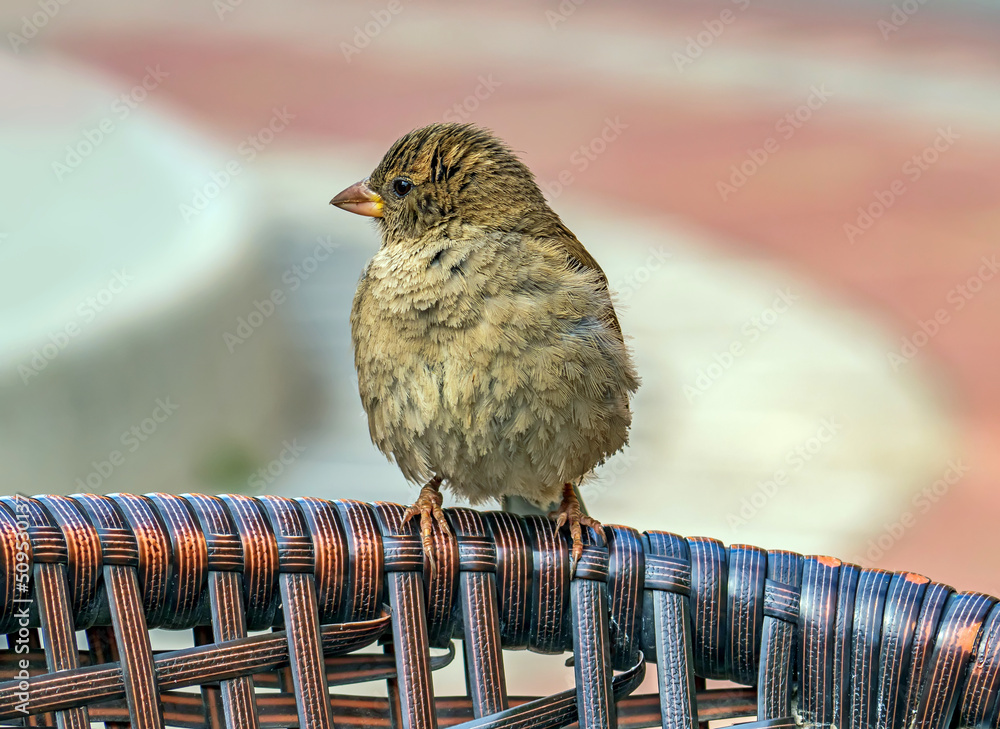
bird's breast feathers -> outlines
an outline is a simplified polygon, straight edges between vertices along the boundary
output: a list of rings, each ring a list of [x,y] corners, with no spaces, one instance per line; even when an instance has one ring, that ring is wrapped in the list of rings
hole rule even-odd
[[[520,448],[525,443],[555,451],[545,454],[548,477],[581,468],[578,476],[624,443],[630,418],[628,402],[638,383],[627,349],[616,329],[608,324],[611,302],[602,278],[587,269],[573,269],[541,247],[530,255],[502,256],[487,247],[465,248],[452,246],[406,258],[383,250],[371,261],[360,284],[352,313],[352,331],[361,397],[368,416],[372,438],[383,451],[391,453],[407,476],[417,481],[429,473],[441,473],[500,449]]]

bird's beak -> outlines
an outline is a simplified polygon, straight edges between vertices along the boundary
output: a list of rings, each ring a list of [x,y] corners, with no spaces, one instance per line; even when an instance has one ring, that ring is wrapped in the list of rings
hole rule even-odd
[[[367,179],[349,187],[338,194],[329,203],[349,212],[365,216],[376,217],[383,217],[383,199],[367,185]]]

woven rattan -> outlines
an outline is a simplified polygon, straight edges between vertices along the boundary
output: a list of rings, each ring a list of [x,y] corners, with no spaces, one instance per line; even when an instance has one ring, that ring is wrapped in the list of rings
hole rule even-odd
[[[606,548],[591,537],[572,579],[567,541],[546,518],[456,509],[446,511],[456,537],[437,537],[437,568],[430,580],[415,528],[400,534],[400,505],[267,497],[147,495],[8,497],[0,501],[0,628],[9,638],[0,666],[0,721],[8,725],[78,727],[104,721],[111,729],[164,727],[325,727],[429,729],[437,726],[510,727],[694,727],[713,719],[758,716],[755,727],[995,727],[999,726],[1000,612],[993,597],[956,591],[916,575],[861,568],[826,557],[814,557],[615,526],[606,528]],[[573,653],[576,689],[545,697],[507,696],[502,649],[526,649],[544,653]],[[457,655],[452,640],[462,640],[468,695],[436,698],[431,673]],[[151,650],[151,628],[194,631],[193,647],[169,652]],[[367,681],[385,682],[384,698],[361,698],[338,692],[338,686]],[[636,695],[648,662],[656,664],[658,694]],[[740,686],[706,689],[705,679],[726,679]]]

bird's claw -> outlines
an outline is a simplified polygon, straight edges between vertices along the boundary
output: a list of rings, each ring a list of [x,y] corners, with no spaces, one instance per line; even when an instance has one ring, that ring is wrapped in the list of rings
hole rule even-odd
[[[583,513],[580,503],[571,486],[567,484],[562,501],[558,509],[550,514],[548,518],[555,519],[555,527],[557,531],[568,524],[571,538],[571,575],[575,575],[577,565],[583,554],[582,525],[592,528],[602,544],[606,544],[603,532],[603,525],[595,519]]]
[[[436,564],[434,556],[434,527],[436,523],[443,535],[451,535],[451,530],[442,509],[443,498],[439,490],[440,480],[435,480],[424,486],[415,502],[404,511],[400,527],[405,527],[411,519],[419,515],[422,547],[430,567],[430,578],[434,577],[436,570]]]

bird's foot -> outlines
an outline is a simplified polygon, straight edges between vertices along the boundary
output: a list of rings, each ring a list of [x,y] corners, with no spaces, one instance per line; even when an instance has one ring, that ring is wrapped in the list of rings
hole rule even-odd
[[[433,546],[433,536],[435,522],[444,535],[451,535],[451,530],[442,510],[443,497],[440,492],[441,478],[436,477],[421,488],[420,494],[414,503],[405,510],[400,527],[405,527],[410,520],[419,515],[420,519],[420,528],[423,550],[429,562],[432,578],[436,568]]]
[[[603,526],[600,522],[585,514],[571,484],[567,482],[564,486],[562,501],[558,509],[550,514],[548,518],[555,519],[557,531],[568,524],[572,543],[571,560],[571,573],[575,575],[576,566],[583,554],[582,531],[582,526],[587,526],[593,528],[599,539],[604,543]]]

